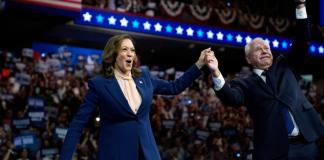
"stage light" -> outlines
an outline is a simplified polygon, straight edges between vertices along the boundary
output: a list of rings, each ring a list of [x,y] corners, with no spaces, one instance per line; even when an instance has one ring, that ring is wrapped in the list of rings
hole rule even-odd
[[[183,28],[180,26],[179,26],[176,28],[177,34],[182,35],[183,33]]]
[[[84,25],[90,25],[102,27],[142,33],[162,36],[173,37],[190,40],[197,41],[216,43],[232,45],[241,47],[250,42],[253,38],[258,37],[262,37],[266,43],[268,43],[274,51],[287,51],[291,46],[291,39],[284,38],[267,35],[263,35],[252,33],[237,31],[229,30],[213,27],[208,27],[200,25],[195,25],[171,21],[163,20],[156,18],[137,16],[133,16],[128,14],[105,11],[99,11],[91,9],[84,9],[80,11],[80,16],[76,23]],[[310,42],[310,46],[309,51],[313,54],[311,55],[317,54],[324,55],[324,43],[318,43]],[[93,15],[97,20],[92,20]],[[314,46],[321,46],[317,47]]]
[[[156,23],[154,26],[156,32],[161,32],[162,30],[162,25],[161,27],[160,23]]]
[[[204,34],[204,33],[200,28],[197,32],[197,36],[200,38],[202,38]]]
[[[128,25],[128,21],[124,16],[120,21],[120,26],[125,27],[129,26]]]
[[[323,54],[324,53],[324,49],[323,46],[321,46],[318,48],[318,52],[321,54]]]
[[[214,34],[210,29],[207,33],[207,38],[209,39],[213,39],[214,35]]]
[[[218,32],[216,36],[217,36],[217,40],[223,40],[223,36],[225,36],[221,33],[223,32]]]
[[[233,36],[229,33],[228,35],[227,33],[226,39],[227,37],[227,41],[232,41],[233,40]]]
[[[116,25],[116,18],[114,16],[110,16],[108,19],[109,25]]]
[[[243,39],[241,35],[239,33],[236,37],[236,42],[238,43],[242,43],[242,39]]]
[[[287,49],[287,42],[285,41],[282,42],[282,47],[283,49]]]
[[[135,21],[132,21],[132,24],[133,28],[139,28],[139,22],[137,20],[133,20]]]
[[[103,23],[103,21],[104,17],[100,14],[96,16],[97,22],[99,23]]]
[[[279,43],[277,39],[276,38],[273,42],[272,40],[272,44],[274,48],[278,48],[279,47]]]
[[[193,31],[190,27],[185,31],[187,32],[187,36],[193,36],[194,30]]]
[[[144,23],[143,24],[144,30],[150,30],[151,24],[147,21]]]
[[[245,39],[246,43],[247,44],[251,42],[252,40],[253,39],[249,36],[248,35]]]
[[[90,22],[92,17],[92,15],[88,12],[87,12],[83,14],[84,21],[86,21]]]
[[[166,32],[168,33],[172,33],[173,28],[169,25],[167,25],[166,28]]]
[[[315,53],[316,51],[316,47],[313,45],[310,46],[310,51],[311,53]]]

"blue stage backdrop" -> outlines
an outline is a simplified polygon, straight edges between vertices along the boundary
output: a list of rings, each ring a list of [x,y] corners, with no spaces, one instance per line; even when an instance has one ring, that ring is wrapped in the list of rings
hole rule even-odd
[[[66,53],[70,54],[68,55],[69,59],[71,59],[72,64],[76,64],[80,56],[86,58],[89,56],[91,56],[93,60],[95,60],[99,62],[101,61],[101,58],[102,50],[87,48],[80,47],[67,45],[61,45],[48,43],[40,42],[35,42],[32,44],[32,48],[36,51],[41,53],[41,55],[48,54],[53,55],[57,55],[61,53],[65,55],[66,55]]]
[[[324,0],[320,0],[320,23],[323,27],[324,25]]]

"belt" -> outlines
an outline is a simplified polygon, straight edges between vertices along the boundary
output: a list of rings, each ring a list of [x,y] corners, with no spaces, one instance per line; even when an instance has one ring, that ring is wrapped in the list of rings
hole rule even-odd
[[[304,143],[307,141],[303,138],[303,136],[299,134],[300,135],[294,136],[288,136],[288,140],[289,144],[293,144]]]

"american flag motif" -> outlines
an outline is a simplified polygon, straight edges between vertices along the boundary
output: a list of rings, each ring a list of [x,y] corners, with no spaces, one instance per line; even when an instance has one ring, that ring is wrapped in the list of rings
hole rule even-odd
[[[14,1],[25,3],[36,5],[47,7],[51,7],[53,8],[69,10],[74,11],[80,11],[82,7],[82,0],[16,0]]]

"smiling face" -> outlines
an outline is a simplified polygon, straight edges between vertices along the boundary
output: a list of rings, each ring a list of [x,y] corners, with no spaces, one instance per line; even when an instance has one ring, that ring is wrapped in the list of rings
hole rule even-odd
[[[273,61],[273,57],[269,46],[266,42],[259,38],[257,38],[249,43],[245,49],[246,51],[246,58],[247,62],[255,68],[265,70],[269,68],[272,65]]]
[[[121,73],[126,74],[131,74],[131,72],[136,55],[135,53],[135,49],[133,44],[131,40],[129,39],[125,39],[123,40],[122,41],[120,47],[118,50],[117,56],[116,59],[115,66],[114,68],[119,70]]]

